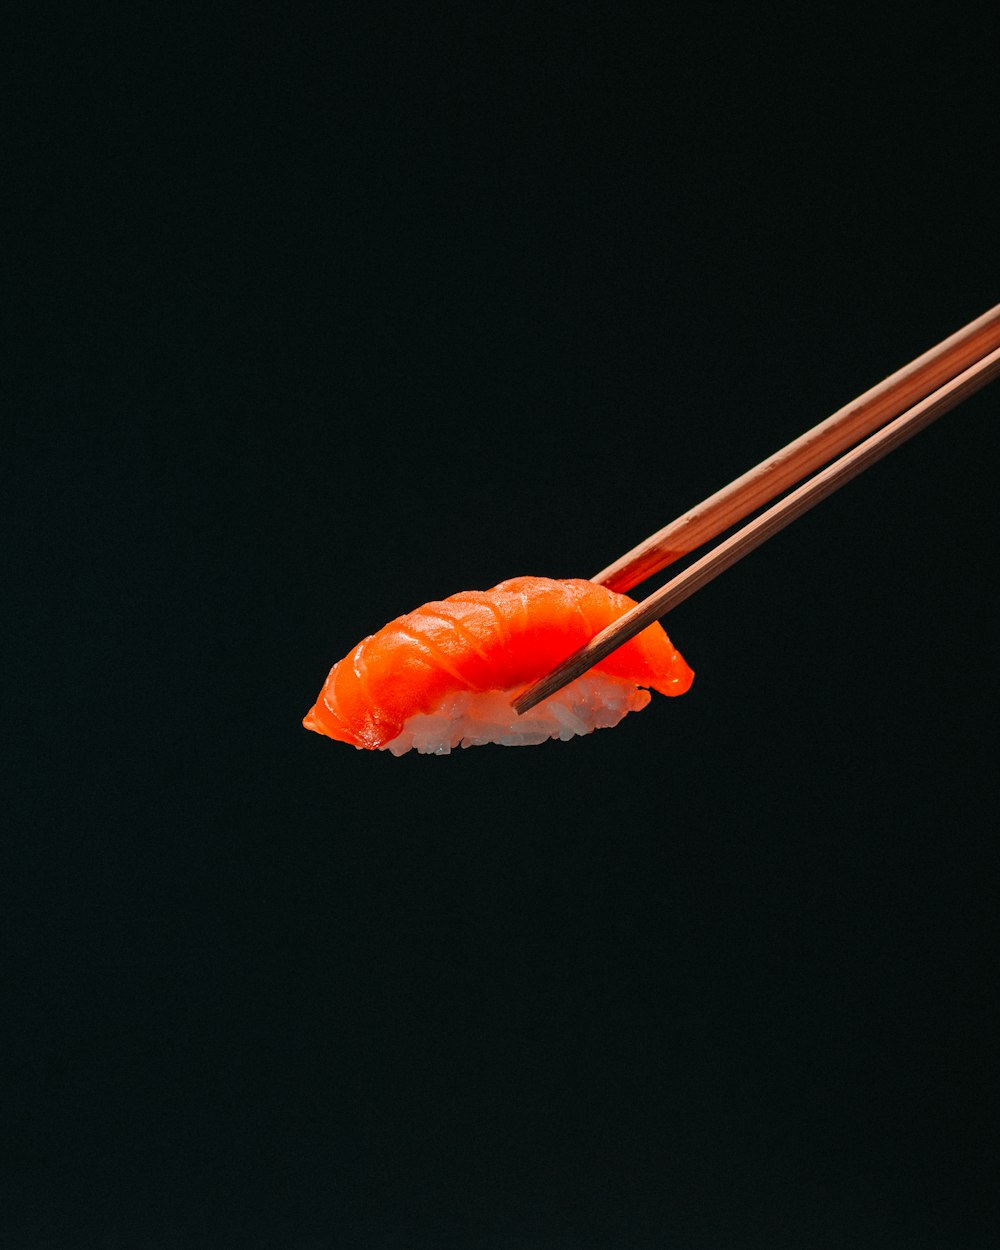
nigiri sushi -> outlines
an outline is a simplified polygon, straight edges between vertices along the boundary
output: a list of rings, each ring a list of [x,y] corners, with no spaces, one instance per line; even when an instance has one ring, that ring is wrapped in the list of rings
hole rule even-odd
[[[317,701],[303,721],[306,728],[361,749],[386,749],[398,756],[412,749],[425,754],[448,754],[452,748],[486,744],[533,745],[554,737],[564,740],[617,724],[628,712],[643,709],[650,700],[649,687],[669,696],[687,691],[694,675],[658,623],[652,624],[576,680],[520,718],[510,705],[525,688],[635,605],[632,599],[589,581],[522,577],[502,582],[491,590],[465,592],[425,605],[398,618],[365,639],[330,671]]]

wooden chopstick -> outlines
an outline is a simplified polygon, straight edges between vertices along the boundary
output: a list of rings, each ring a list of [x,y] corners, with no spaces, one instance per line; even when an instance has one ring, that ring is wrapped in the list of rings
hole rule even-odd
[[[1000,303],[869,390],[739,478],[635,547],[590,579],[617,591],[626,591],[725,531],[854,444],[934,391],[1000,345]]]
[[[1000,374],[1000,346],[839,458],[721,543],[588,642],[545,677],[528,687],[512,704],[520,716],[577,677],[728,568],[829,495]]]

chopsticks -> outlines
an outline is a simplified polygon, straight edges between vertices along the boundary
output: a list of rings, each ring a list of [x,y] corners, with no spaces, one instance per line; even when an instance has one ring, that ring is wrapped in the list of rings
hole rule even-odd
[[[618,590],[626,589],[722,532],[865,434],[870,436],[751,521],[596,636],[547,675],[526,689],[512,704],[520,716],[584,672],[797,518],[1000,374],[1000,304],[893,375],[628,553],[592,579]]]
[[[857,442],[928,395],[1000,345],[1000,303],[875,386],[633,549],[590,579],[623,593],[678,559],[690,553],[741,520]]]

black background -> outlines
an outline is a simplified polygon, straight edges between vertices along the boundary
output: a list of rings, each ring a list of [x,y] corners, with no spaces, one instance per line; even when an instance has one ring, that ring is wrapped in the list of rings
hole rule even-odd
[[[28,381],[9,440],[12,660],[8,665],[12,815],[4,839],[3,1245],[20,1250],[79,1246],[510,1250],[981,1247],[998,1244],[997,841],[992,830],[997,392],[989,387],[676,611],[667,627],[698,674],[691,693],[574,743],[398,760],[321,740],[298,726],[329,666],[365,634],[422,601],[522,573],[586,575],[998,300],[995,61],[987,35],[942,10],[904,23],[817,5],[674,13],[655,5],[340,4],[37,21],[26,29],[8,120],[10,182],[28,213],[10,235],[6,342]]]

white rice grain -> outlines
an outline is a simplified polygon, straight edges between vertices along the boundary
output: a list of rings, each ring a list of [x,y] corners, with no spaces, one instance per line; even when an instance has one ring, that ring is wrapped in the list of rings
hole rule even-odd
[[[381,748],[399,756],[413,749],[422,754],[446,755],[457,746],[468,747],[494,743],[506,746],[536,745],[551,738],[564,740],[616,725],[630,712],[640,710],[650,702],[650,691],[636,687],[635,682],[592,671],[577,679],[519,718],[510,704],[520,690],[479,692],[463,691],[450,694],[430,713],[415,715],[406,722],[400,735]]]

